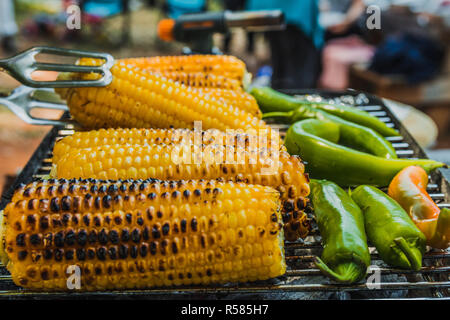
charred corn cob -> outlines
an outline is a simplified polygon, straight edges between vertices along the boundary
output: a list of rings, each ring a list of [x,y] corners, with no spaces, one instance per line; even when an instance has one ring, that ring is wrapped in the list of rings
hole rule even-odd
[[[160,76],[148,73],[138,68],[133,68],[121,62],[117,62],[111,69],[113,80],[107,87],[87,88],[65,88],[56,90],[67,102],[73,117],[81,124],[86,127],[93,128],[115,127],[142,128],[146,127],[165,128],[173,127],[180,128],[192,128],[194,120],[201,121],[204,129],[216,128],[220,130],[231,129],[265,128],[269,127],[262,120],[235,106],[222,103],[214,99],[210,99],[192,89],[165,79]],[[85,74],[79,75],[65,74],[59,77],[63,79],[80,77],[84,79],[99,77],[94,74]],[[80,64],[85,65],[96,65],[100,63],[97,59],[81,59]]]
[[[119,145],[99,145],[88,148],[70,148],[65,155],[53,164],[52,176],[59,178],[135,179],[155,178],[167,180],[190,179],[220,179],[274,187],[280,192],[283,203],[283,219],[285,223],[285,232],[287,240],[293,240],[307,235],[309,230],[309,222],[304,211],[308,204],[309,186],[308,176],[304,172],[304,165],[297,156],[290,156],[285,150],[277,150],[279,154],[269,148],[265,158],[259,156],[249,149],[242,150],[232,147],[221,148],[217,145],[201,146],[201,151],[194,145],[165,144],[155,145]],[[264,163],[268,158],[273,160],[273,167],[269,167]],[[200,154],[204,156],[200,159],[196,157]]]
[[[238,132],[228,132],[225,134],[216,130],[198,131],[187,129],[116,129],[110,128],[108,129],[103,129],[87,131],[79,131],[56,142],[53,151],[53,162],[57,163],[61,157],[74,149],[79,149],[88,148],[96,146],[116,145],[124,145],[128,144],[135,145],[166,144],[194,143],[196,131],[203,144],[209,145],[214,143],[225,146],[228,144],[235,146],[242,145],[248,149],[252,141],[257,141],[257,136],[250,133]],[[267,145],[270,146],[275,136],[267,138]],[[286,150],[283,144],[279,148]]]
[[[90,180],[60,180],[36,181],[28,185],[21,186],[5,209],[2,239],[8,259],[7,267],[17,285],[36,290],[68,290],[68,266],[75,266],[81,269],[81,290],[97,290],[179,285],[254,281],[277,277],[286,271],[278,193],[270,187],[208,181],[98,181]]]
[[[121,59],[120,61],[137,67],[155,72],[167,72],[204,73],[219,75],[243,82],[246,72],[246,67],[243,61],[233,56],[221,55],[184,55],[182,56],[163,56],[151,57],[133,58]]]
[[[225,89],[207,88],[196,88],[197,91],[203,94],[207,97],[216,99],[221,102],[231,105],[235,106],[250,113],[259,118],[261,118],[262,115],[258,105],[254,97],[248,93],[243,91],[229,90]]]

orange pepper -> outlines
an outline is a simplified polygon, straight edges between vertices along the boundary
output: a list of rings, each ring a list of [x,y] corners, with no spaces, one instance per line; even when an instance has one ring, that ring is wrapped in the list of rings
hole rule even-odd
[[[425,170],[417,166],[409,166],[400,171],[391,182],[388,189],[389,196],[398,202],[409,215],[418,228],[423,232],[427,239],[427,244],[432,247],[441,249],[445,249],[450,246],[450,209],[445,209],[441,210],[433,201],[427,192],[426,187],[428,183],[428,176]]]

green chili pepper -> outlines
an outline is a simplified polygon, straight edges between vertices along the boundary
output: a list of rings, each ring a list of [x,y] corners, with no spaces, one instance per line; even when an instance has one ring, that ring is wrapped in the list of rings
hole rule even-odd
[[[304,105],[293,111],[287,112],[272,112],[263,114],[263,119],[268,118],[273,118],[280,119],[285,122],[294,123],[301,120],[314,118],[314,119],[331,121],[340,125],[341,137],[340,142],[344,145],[355,148],[361,151],[367,152],[377,156],[389,159],[393,159],[397,158],[395,150],[387,140],[377,132],[369,128],[350,122],[321,110],[318,110],[306,105]]]
[[[375,246],[383,261],[391,266],[396,267],[415,270],[420,270],[422,263],[422,256],[425,251],[426,245],[426,237],[417,227],[408,215],[400,205],[382,191],[374,187],[361,185],[352,192],[351,196],[356,203],[363,211],[365,223],[365,228],[369,241]]]
[[[388,126],[377,118],[364,111],[348,105],[340,105],[325,103],[319,103],[311,101],[303,100],[278,92],[268,87],[255,87],[250,92],[255,98],[260,108],[264,112],[286,112],[295,110],[300,107],[305,105],[322,110],[346,120],[353,122],[372,129],[384,136],[397,136],[399,135],[398,131]]]
[[[313,178],[330,180],[342,186],[347,186],[363,184],[370,184],[380,186],[387,186],[395,175],[406,166],[415,165],[422,166],[427,172],[445,165],[443,163],[428,159],[419,159],[415,160],[403,159],[386,159],[362,152],[340,145],[340,141],[345,140],[345,130],[341,130],[341,126],[333,122],[314,119],[307,119],[295,123],[288,129],[285,139],[285,145],[289,153],[300,155],[302,159],[307,162],[306,169]]]
[[[365,234],[363,213],[347,193],[338,186],[332,182],[324,180],[316,180],[312,179],[310,183],[311,191],[311,197],[317,222],[322,239],[324,249],[321,258],[316,257],[315,263],[320,270],[325,274],[335,280],[342,283],[353,283],[359,281],[365,277],[367,268],[370,264],[370,255]]]

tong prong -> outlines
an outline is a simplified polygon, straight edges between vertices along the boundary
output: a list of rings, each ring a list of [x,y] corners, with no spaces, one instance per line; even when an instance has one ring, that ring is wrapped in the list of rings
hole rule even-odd
[[[0,60],[0,69],[2,68],[9,72],[11,75],[22,83],[34,88],[53,87],[51,88],[72,87],[95,87],[108,85],[112,80],[110,69],[114,63],[114,58],[109,54],[67,49],[55,48],[42,46],[40,47],[34,47],[15,56],[6,59]],[[31,74],[38,70],[65,72],[88,73],[93,72],[101,75],[100,79],[92,80],[76,80],[36,81],[31,78]],[[95,66],[85,66],[73,64],[40,63],[35,60],[35,56],[40,53],[78,57],[85,57],[99,59],[104,61],[103,65]]]

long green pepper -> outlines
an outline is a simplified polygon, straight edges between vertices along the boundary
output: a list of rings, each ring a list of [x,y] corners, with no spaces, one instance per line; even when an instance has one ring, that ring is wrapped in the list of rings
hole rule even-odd
[[[264,113],[269,112],[287,112],[295,110],[300,107],[309,106],[321,110],[339,117],[348,121],[353,122],[372,129],[384,136],[399,136],[399,131],[389,127],[376,117],[369,114],[369,113],[351,106],[325,103],[321,103],[304,100],[300,100],[296,98],[279,92],[267,87],[254,87],[250,92],[255,98],[260,108]]]
[[[422,256],[425,251],[426,245],[426,240],[425,236],[416,226],[401,206],[382,191],[372,186],[363,185],[358,187],[351,193],[351,197],[361,209],[364,215],[365,227],[368,239],[376,248],[379,253],[382,260],[391,266],[405,269],[420,270],[422,263]]]
[[[365,277],[367,268],[370,264],[370,255],[365,235],[363,214],[360,209],[354,202],[348,194],[337,185],[329,181],[312,179],[310,183],[311,191],[311,197],[314,207],[314,211],[324,247],[321,258],[316,257],[315,263],[320,270],[326,275],[338,282],[345,283],[354,283],[359,281]]]
[[[272,112],[263,114],[263,119],[274,118],[291,124],[301,120],[310,119],[327,120],[340,125],[340,142],[344,145],[358,149],[358,150],[370,153],[374,155],[388,159],[393,159],[397,158],[395,150],[390,143],[384,137],[374,130],[343,119],[321,110],[316,109],[310,106],[304,105],[293,111],[287,112]]]
[[[421,166],[425,171],[429,172],[434,169],[444,166],[443,163],[428,159],[387,159],[363,152],[341,145],[342,141],[346,139],[347,131],[342,129],[340,125],[333,122],[314,119],[307,119],[295,123],[288,129],[285,139],[285,146],[290,154],[300,155],[303,160],[307,162],[306,169],[312,178],[330,180],[342,186],[353,186],[363,184],[369,184],[379,186],[387,186],[393,178],[399,171],[408,166],[415,165]]]

